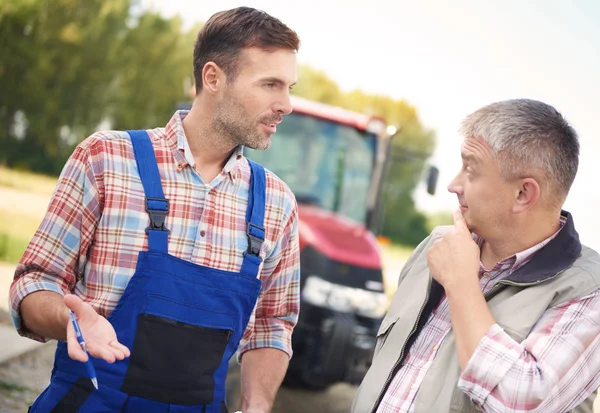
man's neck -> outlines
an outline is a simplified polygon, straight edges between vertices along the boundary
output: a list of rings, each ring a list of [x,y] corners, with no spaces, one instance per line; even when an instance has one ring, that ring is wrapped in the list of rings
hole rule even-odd
[[[227,138],[219,135],[215,130],[211,121],[212,115],[206,114],[195,104],[183,121],[183,126],[188,144],[195,161],[195,168],[206,183],[210,182],[220,173],[235,149],[235,145]]]
[[[560,212],[554,213],[539,214],[538,216],[525,218],[521,220],[513,227],[507,228],[496,236],[489,237],[485,237],[481,250],[481,261],[485,268],[491,268],[498,262],[504,259],[526,250],[542,242],[554,234],[560,227]]]

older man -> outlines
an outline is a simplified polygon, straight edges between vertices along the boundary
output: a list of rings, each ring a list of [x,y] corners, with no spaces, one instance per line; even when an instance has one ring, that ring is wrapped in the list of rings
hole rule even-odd
[[[580,243],[573,216],[561,209],[578,169],[579,145],[576,133],[557,110],[542,102],[521,99],[493,103],[469,115],[462,124],[462,168],[448,187],[456,195],[461,209],[454,214],[454,226],[437,228],[418,246],[401,272],[397,292],[379,331],[376,355],[354,401],[353,412],[399,413],[404,412],[540,412],[591,411],[592,393],[600,384],[600,255]]]

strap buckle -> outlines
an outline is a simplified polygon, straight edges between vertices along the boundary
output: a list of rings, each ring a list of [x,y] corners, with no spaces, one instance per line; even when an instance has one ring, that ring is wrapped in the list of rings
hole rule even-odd
[[[165,198],[153,198],[147,197],[145,200],[145,209],[149,215],[150,219],[150,224],[145,230],[147,234],[149,230],[166,231],[170,233],[169,229],[165,227],[165,218],[169,211],[169,200]]]
[[[248,222],[247,231],[246,231],[249,243],[248,244],[248,249],[246,253],[259,257],[260,249],[264,241],[265,235],[265,228]]]

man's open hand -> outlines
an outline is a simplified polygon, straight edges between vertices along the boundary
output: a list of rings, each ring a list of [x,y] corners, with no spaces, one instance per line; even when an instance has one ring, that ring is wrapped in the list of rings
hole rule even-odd
[[[129,349],[118,342],[115,331],[111,323],[105,318],[97,314],[95,310],[88,304],[83,302],[80,298],[73,294],[69,294],[64,297],[64,303],[76,316],[89,354],[97,358],[101,358],[109,363],[113,363],[117,360],[122,360],[130,355]],[[73,359],[83,362],[87,361],[88,357],[86,353],[82,350],[79,344],[71,321],[69,320],[67,327],[67,343],[69,356]]]

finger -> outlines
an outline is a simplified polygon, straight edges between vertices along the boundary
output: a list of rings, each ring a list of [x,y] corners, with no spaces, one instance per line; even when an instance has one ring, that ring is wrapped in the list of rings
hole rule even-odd
[[[124,353],[120,347],[118,347],[118,343],[116,341],[112,341],[114,342],[109,343],[109,348],[115,357],[116,360],[122,360],[126,357]]]
[[[429,265],[434,259],[434,256],[436,248],[436,246],[440,241],[441,243],[441,239],[437,239],[439,240],[434,241],[433,245],[428,249],[427,254],[427,259]]]
[[[88,346],[88,351],[93,357],[100,358],[111,364],[115,362],[115,356],[108,345],[98,345],[93,343]]]
[[[80,345],[77,340],[75,332],[72,326],[67,327],[67,345],[69,357],[74,360],[82,362],[86,362],[88,358],[87,354],[81,349]]]
[[[78,318],[81,316],[85,308],[85,304],[84,303],[79,297],[74,294],[68,294],[64,296],[64,302],[67,307],[72,311],[73,311]]]
[[[454,223],[455,228],[459,230],[468,230],[466,222],[461,212],[457,210],[458,211],[454,211],[453,215]]]
[[[75,314],[80,321],[84,317],[88,322],[92,322],[96,318],[98,314],[91,305],[82,301],[79,297],[74,294],[68,294],[64,296],[64,301],[68,308],[70,308]]]
[[[115,358],[115,360],[123,360],[125,357],[122,351],[111,346],[109,348]]]
[[[115,339],[112,343],[111,341],[111,347],[117,349],[123,353],[124,357],[125,358],[130,356],[130,350],[124,345],[120,343],[116,340]]]

